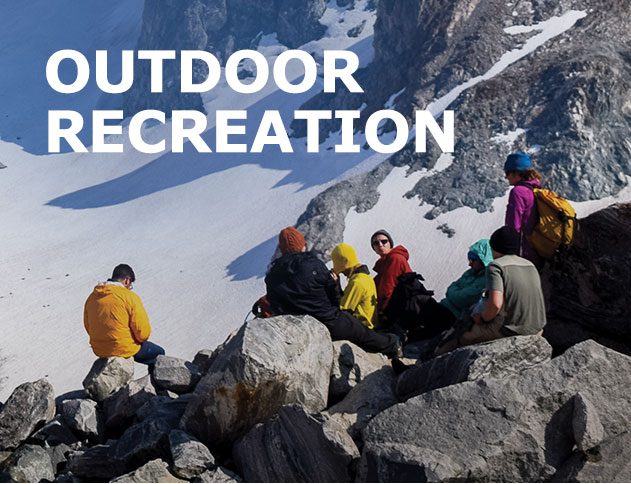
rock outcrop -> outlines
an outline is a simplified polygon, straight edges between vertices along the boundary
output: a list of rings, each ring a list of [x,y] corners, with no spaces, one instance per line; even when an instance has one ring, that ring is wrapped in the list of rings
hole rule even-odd
[[[278,41],[291,49],[322,36],[326,29],[318,21],[326,9],[327,0],[276,0],[265,2],[254,0],[197,0],[182,2],[171,0],[145,1],[142,29],[136,50],[152,50],[165,49],[178,51],[185,50],[203,50],[213,53],[223,65],[232,52],[242,49],[255,49],[262,35],[276,33]],[[134,66],[135,73],[134,86],[124,94],[124,115],[130,116],[143,109],[155,109],[165,111],[168,117],[173,109],[186,109],[203,110],[201,96],[196,93],[182,93],[180,87],[180,59],[164,62],[163,76],[166,80],[162,93],[150,93],[150,72],[149,61],[136,59]],[[208,71],[205,64],[194,65],[193,82],[200,82],[207,77]]]
[[[631,245],[631,204],[612,206],[579,220],[578,228],[571,248],[543,273],[544,289],[548,321],[544,335],[558,352],[562,351],[585,339],[592,339],[615,350],[631,355],[631,339],[629,331],[629,316],[631,312],[631,300],[628,289],[631,285],[631,254],[628,249]]]
[[[323,324],[308,316],[280,316],[266,319],[255,319],[246,323],[224,346],[213,362],[205,377],[200,381],[182,419],[181,426],[211,448],[224,444],[230,444],[243,435],[257,423],[264,422],[286,404],[296,403],[315,413],[326,407],[332,357],[332,345],[329,332]]]
[[[363,350],[356,345],[347,341],[337,341],[333,343],[334,353],[330,382],[329,393],[329,398],[334,401],[340,400],[342,398],[369,375],[383,368],[387,363],[387,358],[383,355],[379,353],[369,353]]]
[[[561,356],[511,377],[499,379],[490,378],[458,384],[425,393],[386,410],[374,418],[363,431],[364,445],[358,478],[363,481],[415,480],[420,481],[470,480],[477,481],[546,481],[572,456],[575,443],[572,427],[575,394],[579,392],[598,408],[605,438],[610,438],[627,431],[631,417],[631,405],[625,395],[620,392],[627,374],[631,369],[631,358],[599,345],[591,340],[574,346]]]

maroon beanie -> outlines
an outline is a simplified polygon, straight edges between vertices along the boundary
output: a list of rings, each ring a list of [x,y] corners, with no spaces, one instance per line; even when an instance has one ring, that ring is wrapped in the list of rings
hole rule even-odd
[[[282,255],[285,255],[302,251],[303,247],[307,246],[303,235],[297,230],[290,226],[282,230],[279,235],[278,247]]]

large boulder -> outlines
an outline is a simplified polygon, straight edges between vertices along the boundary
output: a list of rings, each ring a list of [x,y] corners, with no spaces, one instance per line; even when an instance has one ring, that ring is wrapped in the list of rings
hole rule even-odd
[[[218,467],[213,470],[208,470],[204,472],[190,482],[205,483],[238,483],[243,482],[243,479],[239,476],[233,473],[227,469],[222,467]]]
[[[109,481],[115,483],[146,483],[150,482],[155,483],[177,483],[188,482],[179,479],[170,472],[168,465],[166,462],[160,459],[156,459],[149,462],[134,471]]]
[[[44,378],[35,382],[25,383],[15,389],[0,411],[0,450],[14,450],[36,430],[43,425],[53,419],[55,412],[55,404],[53,387]]]
[[[86,377],[83,379],[83,386],[88,396],[99,403],[131,381],[134,375],[134,362],[133,358],[125,358],[113,357],[111,358],[101,358],[95,361]]]
[[[163,355],[157,357],[153,373],[153,379],[157,386],[160,388],[178,393],[185,393],[191,391],[199,379],[198,370],[197,366],[190,362],[179,358]]]
[[[476,345],[459,348],[451,352],[421,363],[407,370],[399,376],[396,387],[397,396],[402,401],[417,395],[439,388],[466,381],[474,381],[484,377],[500,378],[523,371],[550,360],[552,352],[552,348],[545,339],[538,336],[514,336]]]
[[[94,442],[98,442],[103,437],[104,431],[103,419],[101,411],[99,410],[95,401],[87,399],[72,399],[63,401],[60,406],[60,414],[66,424],[81,438],[87,438]]]
[[[298,403],[311,412],[318,412],[326,407],[332,358],[332,345],[329,332],[325,326],[310,316],[279,316],[271,318],[251,320],[244,324],[231,338],[215,358],[206,376],[199,382],[182,419],[181,427],[198,438],[211,448],[232,443],[255,425],[270,418],[285,404]]]
[[[356,345],[348,341],[335,341],[333,344],[333,365],[331,371],[331,378],[329,390],[329,398],[334,401],[338,401],[342,398],[363,379],[372,373],[380,369],[387,364],[387,359],[383,354],[377,353],[368,353]]]
[[[118,441],[115,447],[114,454],[115,459],[121,463],[125,472],[135,469],[151,460],[170,457],[169,442],[169,433],[173,427],[164,419],[157,418],[143,421],[128,428]]]
[[[564,255],[543,273],[543,279],[548,321],[543,334],[557,350],[561,351],[581,341],[592,339],[615,350],[631,355],[631,339],[629,329],[629,315],[631,311],[631,299],[628,294],[631,283],[631,253],[628,249],[631,245],[631,203],[609,207],[580,220],[572,245]]]
[[[173,469],[176,475],[184,479],[190,480],[198,476],[207,470],[211,470],[216,467],[215,460],[213,456],[206,446],[185,432],[178,430],[172,430],[169,435],[169,440],[173,464]]]
[[[151,399],[156,396],[156,391],[151,381],[150,374],[139,379],[132,381],[107,398],[103,403],[103,407],[105,419],[105,424],[108,429],[116,429],[131,423],[138,410]]]
[[[72,446],[78,443],[79,439],[73,432],[61,416],[58,415],[31,436],[30,440],[42,445],[45,443],[49,446],[55,446],[61,444]]]
[[[172,428],[178,427],[180,421],[187,407],[194,394],[185,394],[174,398],[163,395],[159,395],[151,399],[140,408],[137,413],[137,420],[144,421],[154,419],[162,419]]]
[[[591,401],[579,392],[574,398],[572,426],[574,436],[578,451],[587,451],[599,445],[604,436],[604,430],[598,414],[598,411]]]
[[[390,366],[386,366],[381,369],[369,375],[350,391],[342,401],[331,407],[324,413],[341,424],[356,441],[361,439],[361,431],[375,415],[400,402],[394,393],[395,377],[394,372]]]
[[[9,482],[31,482],[50,481],[54,480],[55,475],[51,459],[47,451],[41,447],[27,444],[21,447],[13,453],[5,463],[5,471],[9,478]]]
[[[302,408],[296,405],[284,406],[277,415],[264,424],[259,424],[235,445],[233,454],[239,470],[247,482],[351,482],[353,477],[350,468],[351,461],[360,456],[356,446],[344,428],[332,420],[320,415],[310,415]]]
[[[575,444],[572,426],[574,415],[574,396],[579,393],[598,407],[605,438],[610,438],[631,428],[631,402],[627,396],[628,375],[631,370],[631,358],[604,347],[591,340],[572,347],[561,356],[516,375],[499,379],[491,378],[457,384],[425,393],[388,409],[373,418],[363,432],[364,444],[359,473],[360,481],[416,480],[421,481],[469,480],[474,481],[546,481],[572,455]]]

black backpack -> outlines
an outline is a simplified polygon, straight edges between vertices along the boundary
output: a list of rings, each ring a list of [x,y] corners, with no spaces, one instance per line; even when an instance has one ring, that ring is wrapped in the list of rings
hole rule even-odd
[[[433,297],[434,291],[425,288],[422,275],[414,272],[409,272],[399,276],[398,281],[384,312],[387,322],[387,326],[391,328],[398,326],[406,332],[410,341],[422,340],[432,338],[447,328],[453,323],[454,317],[447,308],[440,305]]]

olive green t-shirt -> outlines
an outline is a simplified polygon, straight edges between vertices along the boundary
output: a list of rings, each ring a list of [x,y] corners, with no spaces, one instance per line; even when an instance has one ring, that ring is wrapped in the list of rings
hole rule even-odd
[[[520,335],[526,335],[535,334],[542,330],[546,323],[546,316],[544,300],[539,273],[531,262],[521,257],[514,255],[505,255],[493,261],[486,269],[486,287],[488,291],[495,290],[502,292],[504,296],[504,303],[501,313],[505,314],[504,324],[503,328]]]

